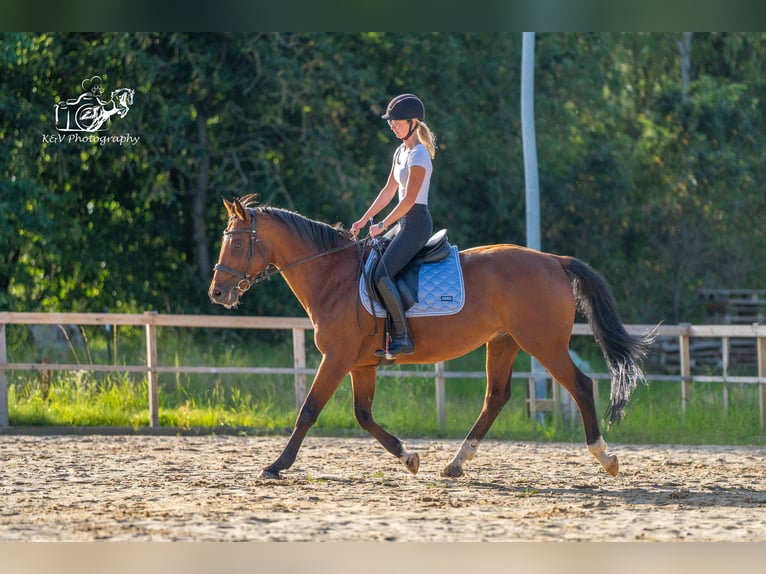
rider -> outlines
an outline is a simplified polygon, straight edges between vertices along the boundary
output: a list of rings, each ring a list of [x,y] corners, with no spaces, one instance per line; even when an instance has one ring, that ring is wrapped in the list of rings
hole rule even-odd
[[[424,121],[425,113],[423,102],[414,94],[401,94],[390,101],[382,118],[387,120],[392,131],[402,142],[394,152],[392,166],[387,182],[363,216],[351,226],[351,234],[356,235],[376,215],[387,206],[398,192],[398,203],[390,213],[379,223],[371,225],[369,233],[374,238],[396,223],[397,227],[388,234],[392,240],[375,272],[374,282],[392,318],[393,326],[393,339],[388,350],[391,355],[414,353],[414,345],[410,336],[401,299],[393,279],[425,244],[432,234],[432,221],[428,205],[428,198],[433,159],[435,155],[435,137]]]

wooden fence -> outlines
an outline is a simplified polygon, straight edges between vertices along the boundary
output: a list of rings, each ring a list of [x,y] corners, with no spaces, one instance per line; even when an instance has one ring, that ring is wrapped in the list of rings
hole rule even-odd
[[[152,312],[141,314],[79,313],[28,313],[0,312],[0,428],[9,426],[7,371],[46,371],[53,370],[145,373],[147,379],[150,427],[158,427],[158,375],[175,373],[293,375],[296,407],[300,406],[305,398],[307,376],[316,372],[306,366],[305,332],[313,327],[307,318],[181,315],[159,314]],[[679,374],[646,374],[651,381],[666,381],[679,383],[682,408],[686,411],[693,382],[725,383],[734,383],[759,385],[760,424],[762,431],[766,425],[766,325],[700,325],[683,324],[661,326],[656,334],[661,337],[670,337],[678,341]],[[146,338],[146,359],[144,364],[132,365],[29,363],[8,362],[5,327],[9,325],[98,325],[115,328],[120,325],[144,326]],[[282,367],[169,366],[158,364],[157,329],[163,327],[190,328],[211,328],[292,330],[293,365]],[[444,363],[436,363],[432,371],[379,369],[379,376],[432,378],[435,383],[437,418],[441,428],[445,425],[445,383],[447,378],[484,378],[484,372],[446,371]],[[721,340],[723,375],[693,375],[691,344],[692,339],[716,339]],[[732,376],[728,375],[730,339],[753,339],[756,347],[757,371],[755,376]],[[513,378],[529,380],[530,412],[541,409],[555,410],[560,408],[557,398],[538,401],[534,394],[535,385],[530,372],[514,372]],[[575,324],[573,336],[593,336],[590,327],[586,324]],[[641,334],[651,327],[646,325],[628,325],[627,330],[633,334]],[[587,373],[593,380],[610,379],[609,373]]]

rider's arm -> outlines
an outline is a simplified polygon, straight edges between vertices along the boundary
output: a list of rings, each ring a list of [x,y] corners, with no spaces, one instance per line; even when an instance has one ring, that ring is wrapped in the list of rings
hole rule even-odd
[[[378,195],[364,215],[361,219],[365,222],[376,215],[388,205],[394,197],[398,188],[398,186],[393,175],[393,167],[387,181],[383,188],[380,191]]]
[[[354,236],[376,215],[390,203],[394,196],[398,188],[393,173],[393,166],[392,166],[387,182],[381,190],[376,198],[363,216],[352,225],[351,232]]]

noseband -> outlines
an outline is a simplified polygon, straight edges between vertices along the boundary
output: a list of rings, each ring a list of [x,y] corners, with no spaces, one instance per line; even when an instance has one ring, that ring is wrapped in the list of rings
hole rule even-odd
[[[250,209],[251,221],[250,230],[232,230],[223,232],[223,238],[237,234],[250,234],[250,240],[247,264],[244,272],[239,271],[228,266],[218,263],[214,267],[214,271],[223,271],[240,279],[237,285],[238,290],[243,293],[247,291],[252,285],[271,278],[272,275],[279,273],[279,270],[273,269],[271,264],[267,260],[256,232],[256,214]],[[249,275],[250,264],[255,254],[255,249],[256,245],[262,257],[267,264],[265,269],[254,275]]]

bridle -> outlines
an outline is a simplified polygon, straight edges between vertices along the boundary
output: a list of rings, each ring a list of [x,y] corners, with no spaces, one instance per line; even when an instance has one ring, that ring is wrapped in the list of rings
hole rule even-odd
[[[277,268],[273,263],[268,262],[256,230],[256,214],[254,210],[249,208],[248,211],[251,215],[250,230],[243,229],[225,230],[223,234],[223,238],[237,234],[250,234],[248,257],[245,272],[233,268],[219,263],[214,264],[214,271],[222,271],[238,278],[237,288],[241,293],[245,292],[253,285],[269,279],[273,276],[279,274],[288,269],[321,257],[355,246],[360,246],[365,242],[354,242],[322,252],[289,264],[281,268]],[[253,275],[248,274],[255,253],[256,245],[261,256],[267,264],[266,268]]]
[[[268,279],[279,271],[272,270],[272,264],[268,262],[256,232],[256,220],[255,213],[249,209],[251,215],[250,228],[249,230],[242,229],[224,230],[223,235],[223,239],[238,234],[250,234],[250,239],[248,257],[246,267],[244,272],[238,270],[220,263],[216,263],[214,267],[214,271],[222,271],[231,274],[239,279],[237,286],[239,291],[244,293],[254,284]],[[265,269],[258,273],[252,276],[248,273],[251,266],[251,262],[255,254],[256,245],[267,266]]]

